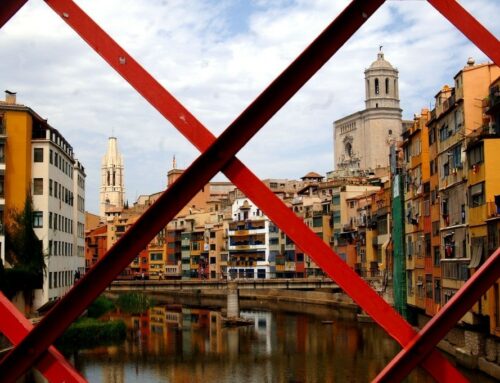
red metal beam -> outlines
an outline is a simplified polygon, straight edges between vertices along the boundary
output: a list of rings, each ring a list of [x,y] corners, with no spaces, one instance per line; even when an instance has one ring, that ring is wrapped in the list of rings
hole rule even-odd
[[[481,297],[500,277],[500,247],[487,260],[452,298],[424,327],[411,342],[406,345],[401,351],[384,369],[377,377],[374,382],[395,382],[403,380],[414,367],[427,357],[428,353],[466,313]]]
[[[383,0],[371,1],[367,6],[362,0],[357,0],[343,11],[290,66],[227,128],[159,198],[138,220],[91,270],[52,309],[46,316],[4,359],[0,364],[0,376],[7,381],[13,381],[29,368],[101,292],[105,289],[118,273],[126,267],[140,250],[163,228],[216,173],[232,160],[235,155],[248,141],[300,88],[345,42],[383,2]],[[74,12],[65,12],[62,18],[74,18]],[[76,7],[74,3],[66,1],[65,5],[71,4]],[[116,57],[121,63],[125,58]],[[176,114],[182,120],[182,115]]]
[[[0,8],[0,28],[2,28],[17,12],[26,2],[27,4],[27,0],[3,0],[1,5]]]
[[[497,38],[492,34],[469,13],[455,0],[428,0],[430,4],[434,7],[481,50],[498,66],[500,66],[500,44]]]
[[[85,383],[86,381],[80,374],[76,372],[71,364],[51,345],[48,350],[36,364],[36,368],[51,382],[60,381],[64,381],[68,383]],[[0,332],[4,334],[11,343],[15,345],[21,341],[27,333],[31,331],[33,326],[1,292],[0,294]]]
[[[327,245],[308,229],[302,221],[292,212],[248,169],[236,158],[224,170],[225,174],[253,201],[299,246],[314,259],[317,264],[331,277],[385,329],[401,344],[405,345],[415,334],[414,330],[381,298],[339,258]],[[58,0],[48,0],[48,4],[98,53],[166,118],[202,152],[216,138],[148,73],[80,9],[70,2]],[[424,363],[424,367],[438,380],[452,378],[459,381],[463,379],[450,363],[437,352],[433,352],[432,362]],[[350,33],[363,22],[358,17],[369,17],[374,10],[363,8],[361,4],[352,3],[352,7],[356,6],[355,10],[350,12],[351,21],[357,24],[348,26]]]

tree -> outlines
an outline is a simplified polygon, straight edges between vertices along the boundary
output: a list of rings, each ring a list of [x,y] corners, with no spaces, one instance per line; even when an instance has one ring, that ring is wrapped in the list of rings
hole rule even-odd
[[[43,249],[43,245],[36,235],[33,229],[33,206],[31,196],[29,195],[25,199],[24,209],[20,212],[16,210],[10,211],[10,218],[5,228],[5,249],[6,259],[12,267],[10,268],[0,268],[0,282],[0,287],[7,297],[12,298],[18,291],[23,291],[27,303],[32,301],[32,290],[42,288],[43,284],[43,279],[46,268]]]

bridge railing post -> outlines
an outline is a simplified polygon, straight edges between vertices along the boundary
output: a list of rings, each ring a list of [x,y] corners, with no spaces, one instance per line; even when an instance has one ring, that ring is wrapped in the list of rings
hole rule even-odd
[[[238,318],[240,313],[239,310],[239,297],[238,282],[233,280],[227,282],[227,318]]]

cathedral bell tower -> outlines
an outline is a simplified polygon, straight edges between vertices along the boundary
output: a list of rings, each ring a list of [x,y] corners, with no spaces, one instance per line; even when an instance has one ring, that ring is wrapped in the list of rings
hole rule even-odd
[[[100,202],[99,213],[101,217],[104,217],[107,210],[114,207],[123,209],[125,197],[124,176],[124,167],[122,155],[118,152],[117,137],[109,137],[107,151],[102,160],[101,173]]]
[[[384,59],[384,53],[380,50],[377,55],[377,60],[372,63],[369,68],[365,70],[365,91],[366,95],[365,106],[366,109],[379,108],[393,108],[400,109],[399,100],[398,70],[392,66],[389,62]]]
[[[402,130],[402,112],[400,108],[398,84],[398,70],[391,65],[384,57],[381,46],[376,60],[372,62],[369,68],[365,69],[365,109],[340,118],[334,122],[334,169],[341,174],[353,175],[363,173],[372,174],[377,169],[383,168],[388,169],[389,165],[389,142],[394,139],[400,137]]]

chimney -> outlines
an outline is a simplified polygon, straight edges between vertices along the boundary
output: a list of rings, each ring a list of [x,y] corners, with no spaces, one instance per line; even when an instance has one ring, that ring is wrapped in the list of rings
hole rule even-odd
[[[8,90],[5,90],[5,102],[8,104],[16,104],[16,92],[12,92]]]

